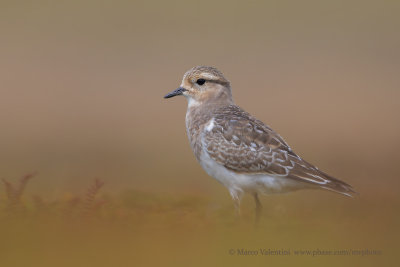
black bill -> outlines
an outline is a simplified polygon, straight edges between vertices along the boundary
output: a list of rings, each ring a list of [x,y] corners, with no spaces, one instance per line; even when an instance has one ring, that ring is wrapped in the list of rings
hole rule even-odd
[[[188,90],[184,89],[186,88],[180,87],[179,88],[171,92],[164,96],[164,98],[170,98],[176,96],[184,94],[182,93]]]

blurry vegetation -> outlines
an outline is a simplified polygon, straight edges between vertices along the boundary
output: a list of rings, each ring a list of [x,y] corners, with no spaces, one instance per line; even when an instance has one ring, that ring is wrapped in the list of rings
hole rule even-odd
[[[101,192],[104,184],[100,179],[95,179],[82,194],[76,194],[66,193],[58,199],[50,202],[40,195],[27,196],[23,194],[29,182],[36,174],[33,173],[22,176],[17,182],[13,183],[6,179],[2,179],[4,187],[5,193],[0,203],[0,214],[2,219],[9,218],[27,219],[36,218],[58,218],[62,221],[67,220],[78,221],[95,219],[99,222],[122,221],[127,220],[132,223],[144,224],[158,216],[161,221],[175,216],[178,222],[190,217],[193,220],[197,220],[201,221],[210,214],[206,215],[206,207],[211,204],[206,200],[191,195],[178,197],[171,194],[163,193],[152,193],[134,190],[127,190],[114,196],[109,195]]]
[[[395,201],[392,206],[383,206],[373,198],[361,198],[351,199],[321,191],[327,198],[321,200],[318,192],[300,198],[299,195],[267,196],[262,199],[264,204],[263,217],[259,228],[253,228],[254,207],[250,198],[244,198],[242,218],[238,219],[234,217],[233,207],[228,195],[222,205],[204,197],[191,195],[147,192],[134,190],[128,190],[112,196],[104,192],[105,184],[97,178],[84,190],[79,194],[65,194],[55,201],[48,201],[45,196],[31,195],[26,192],[27,187],[38,178],[34,173],[23,176],[20,180],[3,179],[3,190],[0,200],[0,266],[185,266],[204,266],[208,263],[218,261],[217,265],[253,264],[282,263],[312,266],[338,266],[344,259],[352,266],[374,266],[383,260],[390,262],[396,247],[395,238],[389,238],[388,234],[395,229],[400,221],[398,212],[394,212],[400,205]],[[377,249],[383,251],[383,256],[355,257],[297,257],[293,256],[279,257],[241,257],[231,256],[228,252],[231,248],[258,249]],[[385,229],[376,229],[375,225],[385,222]],[[334,201],[327,201],[331,196]]]

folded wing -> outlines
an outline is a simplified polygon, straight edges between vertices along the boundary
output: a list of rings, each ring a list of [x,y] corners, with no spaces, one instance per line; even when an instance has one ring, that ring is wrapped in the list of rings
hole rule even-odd
[[[213,118],[212,127],[208,127],[204,133],[205,143],[208,144],[205,148],[211,158],[220,164],[233,171],[241,173],[260,174],[266,174],[284,178],[285,179],[292,179],[311,184],[346,195],[350,196],[355,193],[351,186],[335,178],[328,175],[302,159],[294,153],[284,140],[273,130],[238,107],[232,105],[220,109]]]

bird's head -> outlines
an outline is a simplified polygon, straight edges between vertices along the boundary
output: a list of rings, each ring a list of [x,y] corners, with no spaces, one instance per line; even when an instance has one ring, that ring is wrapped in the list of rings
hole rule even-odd
[[[198,66],[191,69],[184,74],[180,87],[164,96],[164,98],[170,98],[179,95],[185,96],[188,100],[190,105],[194,105],[213,102],[229,103],[233,103],[231,89],[229,81],[227,80],[219,70],[213,67],[203,66]]]

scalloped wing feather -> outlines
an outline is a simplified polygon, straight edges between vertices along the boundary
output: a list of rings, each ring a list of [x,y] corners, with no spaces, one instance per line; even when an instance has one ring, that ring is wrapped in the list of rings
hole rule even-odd
[[[314,166],[303,160],[299,156],[295,154],[283,139],[269,127],[238,107],[233,105],[222,108],[216,111],[213,118],[206,125],[204,129],[203,136],[206,145],[205,149],[211,158],[228,169],[239,173],[258,174],[266,174],[271,175],[285,179],[291,179],[314,185],[346,195],[350,196],[355,193],[351,186],[324,173]]]

